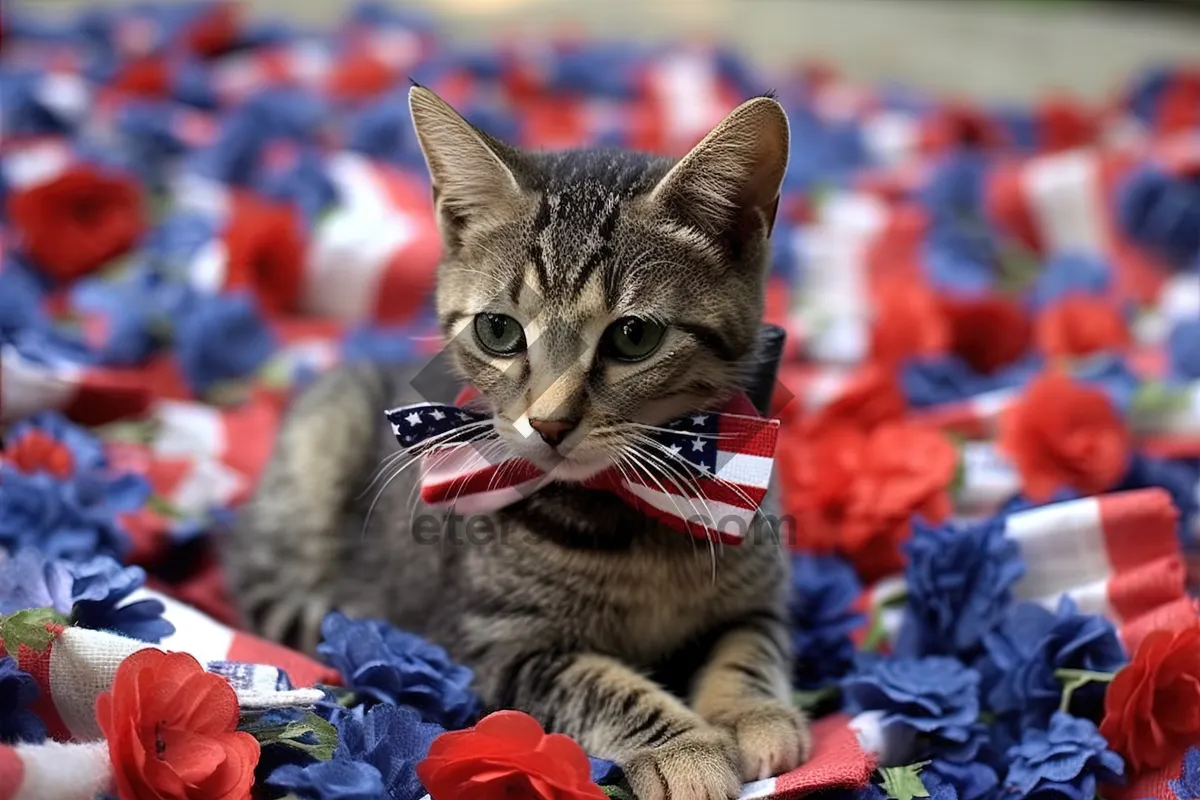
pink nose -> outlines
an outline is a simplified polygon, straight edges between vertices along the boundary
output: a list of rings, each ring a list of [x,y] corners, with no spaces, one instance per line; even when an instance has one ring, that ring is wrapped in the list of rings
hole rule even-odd
[[[569,420],[550,420],[530,419],[530,426],[537,431],[541,438],[552,447],[558,445],[576,426],[577,422]]]

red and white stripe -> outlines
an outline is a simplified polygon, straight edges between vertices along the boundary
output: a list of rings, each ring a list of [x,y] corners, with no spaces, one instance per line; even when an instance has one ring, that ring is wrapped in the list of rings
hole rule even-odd
[[[1019,389],[1002,389],[982,393],[960,401],[915,410],[911,413],[914,419],[942,429],[948,432],[971,438],[993,438],[997,433],[1000,416],[1019,398]]]
[[[231,472],[223,474],[221,484],[231,488],[221,496],[239,497],[239,490],[254,483],[269,456],[278,422],[278,408],[261,398],[225,411],[200,402],[159,400],[150,412],[155,436],[149,447],[156,460],[210,461],[223,466]],[[176,490],[186,496],[191,491],[185,479]],[[202,494],[210,492],[202,487],[195,487]]]
[[[0,423],[8,423],[46,410],[56,410],[81,423],[96,425],[143,413],[153,401],[152,389],[146,384],[145,377],[135,370],[90,367],[63,360],[52,365],[35,362],[23,356],[11,344],[0,344]]]
[[[1144,305],[1154,302],[1168,273],[1158,260],[1128,240],[1115,217],[1115,199],[1119,184],[1140,161],[1137,153],[1081,149],[1040,156],[1000,165],[988,176],[986,191],[989,210],[998,226],[1020,237],[1042,254],[1069,253],[1093,254],[1108,260],[1114,267],[1114,290],[1118,297],[1135,299]]]
[[[1193,603],[1184,590],[1184,571],[1176,529],[1178,514],[1166,492],[1157,488],[1108,494],[1022,511],[1007,517],[1006,535],[1019,545],[1027,572],[1015,588],[1016,597],[1054,607],[1063,593],[1071,596],[1085,613],[1104,614],[1116,623],[1126,647],[1132,651],[1152,627],[1174,627],[1196,618]]]
[[[128,603],[150,598],[161,600],[166,608],[164,617],[175,625],[176,631],[156,646],[107,632],[71,627],[54,626],[55,637],[43,651],[22,646],[13,654],[20,668],[31,675],[39,685],[40,694],[32,709],[43,721],[51,737],[59,741],[100,739],[102,733],[95,718],[94,708],[96,698],[111,687],[121,660],[133,653],[149,647],[170,652],[187,652],[202,664],[223,661],[268,665],[286,673],[296,687],[312,687],[315,683],[336,684],[340,679],[336,672],[304,655],[217,622],[206,615],[167,596],[147,589],[140,589],[129,595]],[[280,695],[281,702],[303,698],[312,703],[311,691]],[[261,705],[262,690],[254,689],[248,693]]]
[[[383,323],[401,322],[410,318],[426,302],[432,289],[437,264],[441,256],[441,241],[433,215],[430,194],[425,185],[400,169],[346,151],[330,157],[328,173],[338,192],[340,204],[325,217],[314,232],[307,260],[300,308],[307,313],[344,320],[368,319]]]
[[[111,791],[113,782],[111,760],[106,742],[66,743],[49,741],[39,744],[0,745],[0,800],[92,800]]]

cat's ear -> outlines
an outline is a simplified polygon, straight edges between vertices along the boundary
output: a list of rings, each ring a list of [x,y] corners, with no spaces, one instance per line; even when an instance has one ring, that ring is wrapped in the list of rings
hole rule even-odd
[[[789,124],[785,113],[777,100],[764,96],[747,101],[735,109],[669,171],[652,192],[651,198],[675,218],[739,252],[756,237],[769,234],[774,224],[789,153]]]
[[[456,242],[463,227],[482,218],[497,215],[509,209],[520,195],[520,189],[506,158],[512,158],[511,150],[471,125],[435,93],[422,86],[414,85],[409,92],[410,113],[418,140],[426,161],[432,182],[434,202],[443,236],[451,246]]]

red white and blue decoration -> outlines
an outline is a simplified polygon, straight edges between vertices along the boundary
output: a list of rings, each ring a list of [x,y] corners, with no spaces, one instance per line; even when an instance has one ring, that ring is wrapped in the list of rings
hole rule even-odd
[[[545,800],[631,796],[619,770],[516,710],[484,715],[468,669],[422,638],[380,622],[329,614],[313,658],[246,634],[225,590],[212,540],[256,484],[287,399],[332,365],[365,360],[423,364],[442,347],[430,299],[440,247],[425,169],[404,101],[411,78],[434,89],[489,134],[533,148],[599,143],[680,155],[741,100],[774,88],[792,123],[790,164],[773,241],[766,319],[789,333],[769,420],[736,409],[679,427],[681,454],[744,418],[755,432],[733,455],[699,447],[694,465],[723,478],[721,458],[754,465],[735,481],[756,507],[769,476],[780,486],[793,575],[790,613],[796,701],[815,719],[813,760],[790,773],[743,787],[749,798],[1175,800],[1200,799],[1200,161],[1200,73],[1194,66],[1149,70],[1097,105],[1058,95],[1022,109],[950,101],[915,90],[854,85],[823,64],[766,75],[711,43],[647,47],[564,36],[452,49],[428,21],[384,5],[365,4],[323,31],[242,16],[240,4],[185,1],[42,15],[34,4],[0,10],[0,800],[185,798],[195,800],[496,797],[510,791]],[[668,506],[638,481],[606,487],[646,509]],[[456,498],[454,480],[425,486],[429,500]],[[393,414],[402,445],[429,443]],[[404,410],[434,423],[434,408]]]

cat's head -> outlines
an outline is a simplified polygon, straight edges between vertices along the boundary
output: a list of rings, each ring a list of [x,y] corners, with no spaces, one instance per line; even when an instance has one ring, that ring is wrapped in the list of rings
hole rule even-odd
[[[462,374],[494,407],[499,435],[510,449],[564,480],[579,480],[612,465],[618,453],[629,453],[650,425],[659,425],[686,412],[720,405],[739,385],[742,362],[754,344],[761,321],[768,249],[787,161],[790,128],[777,101],[763,96],[740,105],[680,161],[621,151],[529,152],[504,144],[473,127],[430,90],[417,86],[410,93],[411,116],[430,171],[444,254],[438,277],[437,309],[452,355]]]

